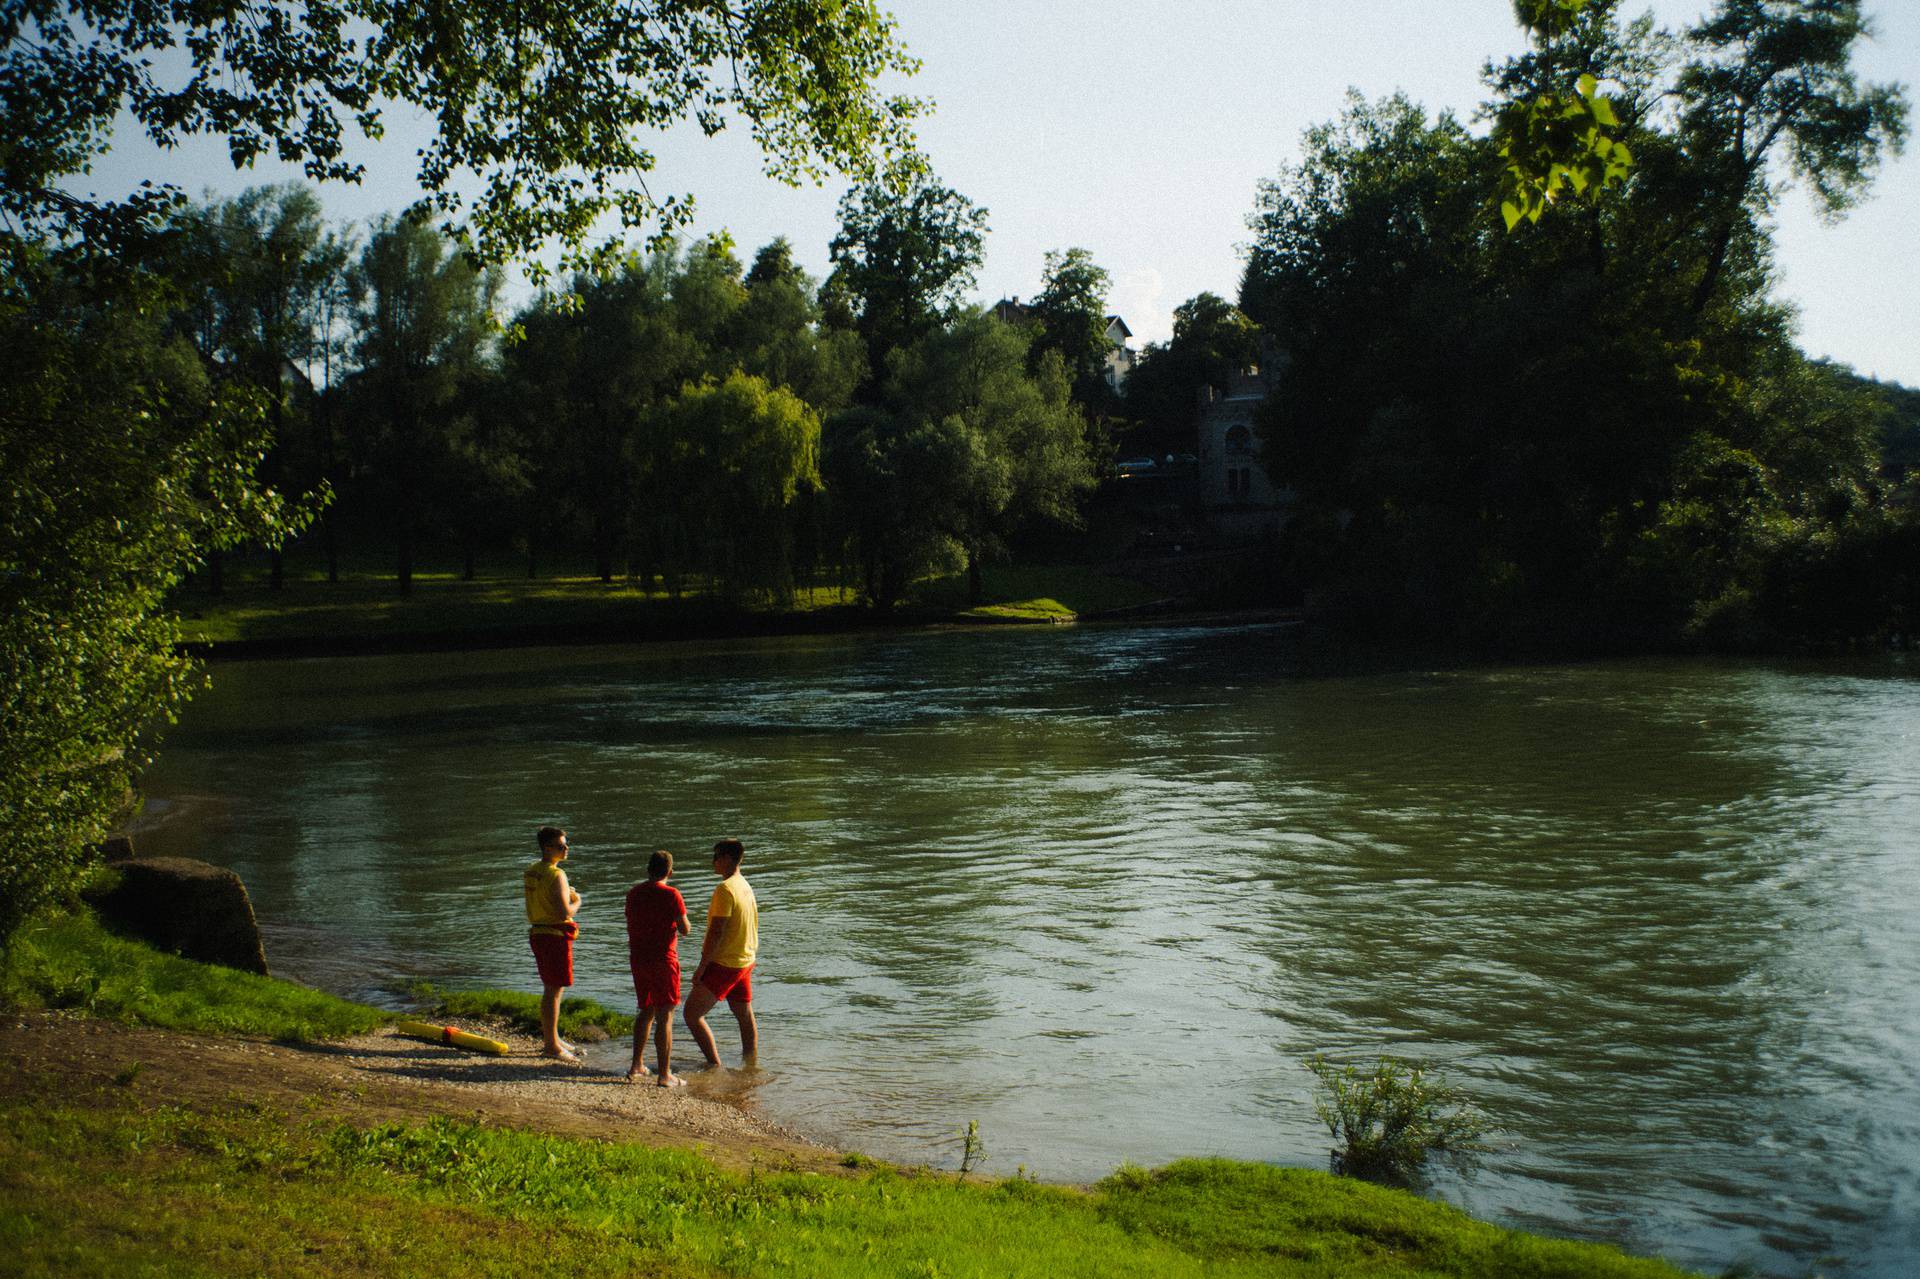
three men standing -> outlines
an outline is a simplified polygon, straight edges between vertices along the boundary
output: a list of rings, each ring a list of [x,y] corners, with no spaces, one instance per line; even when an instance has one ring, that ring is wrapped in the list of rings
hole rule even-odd
[[[720,881],[712,894],[700,958],[688,989],[684,1018],[708,1065],[719,1065],[719,1053],[705,1014],[725,999],[739,1026],[744,1064],[752,1064],[757,1052],[757,1027],[752,1006],[751,976],[758,949],[757,901],[740,869],[745,846],[731,837],[713,845],[713,868]],[[666,882],[672,872],[672,856],[662,850],[649,858],[648,879],[628,892],[625,905],[631,967],[638,1007],[630,1080],[645,1074],[641,1059],[650,1029],[658,1049],[658,1080],[663,1087],[682,1083],[671,1071],[671,1012],[681,1000],[677,937],[691,934],[683,897]],[[580,900],[558,864],[569,855],[566,834],[559,827],[545,826],[536,834],[543,858],[522,872],[530,941],[544,986],[540,1008],[544,1055],[577,1065],[578,1057],[558,1033],[558,1010],[565,988],[572,984],[572,946]]]

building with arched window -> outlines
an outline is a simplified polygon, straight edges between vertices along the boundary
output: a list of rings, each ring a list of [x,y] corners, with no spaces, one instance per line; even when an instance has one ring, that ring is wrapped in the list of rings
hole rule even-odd
[[[1269,376],[1258,367],[1250,367],[1235,375],[1227,387],[1203,389],[1197,443],[1199,498],[1204,519],[1215,532],[1231,538],[1276,536],[1290,514],[1294,494],[1274,484],[1261,462],[1257,418],[1270,390]]]

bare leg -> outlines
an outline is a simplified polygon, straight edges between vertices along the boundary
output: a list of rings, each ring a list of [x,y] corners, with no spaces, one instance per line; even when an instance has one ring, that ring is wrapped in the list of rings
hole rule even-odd
[[[628,1080],[637,1080],[646,1074],[642,1058],[647,1038],[649,1021],[656,1017],[665,1022],[665,1010],[654,1008],[640,1008],[637,1013],[634,1026],[632,1059],[627,1076]]]
[[[751,1003],[736,994],[728,999],[729,1006],[738,1023],[741,1037],[743,1059],[745,1063],[752,1063],[755,1059],[757,1051],[757,1024]]]
[[[656,1008],[655,1039],[658,1067],[658,1084],[663,1087],[671,1087],[680,1085],[685,1082],[671,1072],[672,1037],[671,1022],[671,1008]],[[640,1049],[636,1041],[636,1055]]]
[[[555,986],[544,986],[540,1006],[541,1025],[545,1055],[567,1061],[579,1060],[558,1037],[558,1019],[564,988]]]
[[[720,1061],[713,1034],[705,1020],[706,1013],[711,1010],[716,1001],[712,993],[700,982],[694,982],[688,994],[684,1015],[689,1030],[709,1065],[719,1065]]]

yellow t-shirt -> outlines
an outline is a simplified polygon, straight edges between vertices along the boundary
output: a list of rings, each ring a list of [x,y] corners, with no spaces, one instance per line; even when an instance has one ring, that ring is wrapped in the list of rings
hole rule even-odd
[[[709,908],[709,919],[727,919],[728,923],[710,960],[725,967],[743,969],[753,964],[757,951],[757,903],[751,888],[743,877],[737,873],[721,881],[714,891]]]
[[[559,935],[566,934],[567,915],[556,903],[555,882],[562,873],[557,863],[548,863],[543,859],[527,867],[523,872],[523,889],[527,918],[532,932]]]

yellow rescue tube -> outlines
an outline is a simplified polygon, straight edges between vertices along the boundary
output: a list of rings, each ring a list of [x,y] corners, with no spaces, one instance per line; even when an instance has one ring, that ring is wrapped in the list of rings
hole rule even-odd
[[[461,1030],[455,1027],[408,1020],[397,1023],[397,1031],[406,1036],[499,1056],[508,1055],[509,1047],[506,1043]]]

